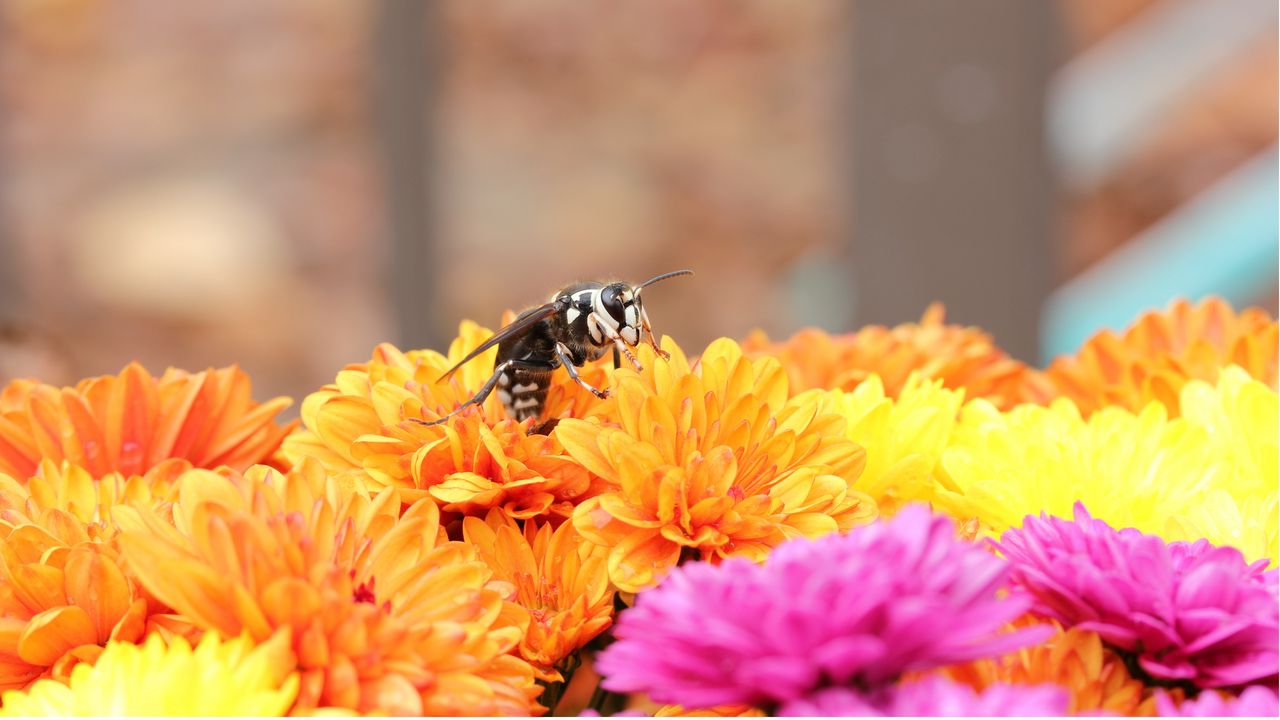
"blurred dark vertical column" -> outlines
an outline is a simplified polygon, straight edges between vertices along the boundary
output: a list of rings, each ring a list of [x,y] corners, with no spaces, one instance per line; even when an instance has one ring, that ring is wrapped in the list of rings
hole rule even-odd
[[[389,236],[391,251],[388,255],[391,298],[397,314],[398,342],[405,348],[440,347],[444,339],[435,313],[437,292],[437,261],[432,233],[430,175],[432,147],[432,103],[437,80],[439,34],[435,32],[435,5],[417,0],[385,0],[381,4],[374,37],[375,66],[373,86],[377,139],[383,162]]]
[[[7,181],[7,170],[3,144],[0,144],[0,332],[3,332],[3,324],[19,314],[19,284],[15,253],[7,215],[8,199],[3,196]],[[6,34],[4,17],[0,14],[0,44]],[[4,123],[4,99],[0,94],[0,123]]]
[[[853,170],[853,245],[858,323],[895,323],[918,318],[931,300],[944,300],[950,321],[983,326],[1010,354],[1033,362],[1037,357],[1037,327],[1040,308],[1050,289],[1054,234],[1054,189],[1047,163],[1045,143],[1045,90],[1056,56],[1058,33],[1053,3],[1018,0],[968,0],[962,3],[927,0],[860,0],[854,17]]]

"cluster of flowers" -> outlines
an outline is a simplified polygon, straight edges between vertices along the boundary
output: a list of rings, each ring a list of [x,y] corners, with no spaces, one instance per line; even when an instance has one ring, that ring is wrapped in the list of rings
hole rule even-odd
[[[541,423],[508,420],[495,398],[432,426],[473,395],[493,371],[493,349],[441,383],[442,374],[492,333],[467,321],[446,354],[382,346],[301,402],[301,424],[277,421],[288,399],[254,402],[248,377],[237,368],[152,376],[138,365],[64,389],[18,380],[0,395],[0,714],[310,714],[509,715],[622,710],[662,715],[1276,714],[1277,710],[1277,458],[1277,324],[1259,310],[1237,313],[1213,299],[1147,314],[1121,336],[1106,331],[1041,372],[1011,359],[977,329],[948,325],[935,307],[918,323],[835,336],[807,330],[784,342],[718,339],[692,360],[667,338],[668,361],[640,347],[641,371],[599,363],[581,369],[586,382],[612,391],[603,401],[558,373]]]

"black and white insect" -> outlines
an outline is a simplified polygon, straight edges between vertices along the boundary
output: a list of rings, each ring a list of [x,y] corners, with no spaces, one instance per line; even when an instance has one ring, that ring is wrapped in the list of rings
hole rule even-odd
[[[496,344],[498,348],[493,375],[473,397],[445,416],[423,424],[432,425],[443,422],[468,406],[481,404],[495,388],[509,416],[517,420],[540,417],[554,370],[563,365],[573,380],[600,398],[608,397],[607,391],[593,387],[578,376],[577,367],[598,359],[612,348],[626,357],[639,371],[643,368],[630,350],[646,338],[658,355],[668,360],[669,355],[659,348],[641,299],[642,290],[649,285],[673,277],[693,274],[691,270],[679,270],[662,274],[634,286],[621,282],[579,282],[560,290],[545,304],[526,310],[465,357],[439,379],[443,383],[461,367]]]

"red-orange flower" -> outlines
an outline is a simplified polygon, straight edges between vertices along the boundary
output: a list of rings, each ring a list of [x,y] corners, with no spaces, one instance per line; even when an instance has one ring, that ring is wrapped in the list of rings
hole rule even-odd
[[[245,632],[260,643],[282,627],[289,627],[302,681],[295,712],[326,707],[410,715],[525,714],[540,710],[532,667],[510,652],[520,642],[522,611],[506,599],[515,593],[510,584],[496,580],[469,544],[447,541],[436,505],[428,498],[413,504],[401,516],[398,492],[390,487],[372,496],[347,479],[326,475],[318,464],[308,461],[284,476],[261,465],[243,475],[195,470],[181,477],[171,522],[147,509],[116,508],[123,557],[142,585],[196,626],[232,637]]]
[[[975,327],[945,324],[943,305],[937,302],[928,307],[919,323],[905,323],[893,327],[867,326],[852,334],[832,335],[814,328],[803,329],[784,342],[771,342],[762,331],[756,330],[745,339],[742,349],[754,357],[777,356],[789,374],[793,394],[812,388],[851,390],[874,373],[881,378],[886,393],[895,399],[914,370],[925,380],[938,379],[949,389],[965,389],[967,398],[983,397],[1005,410],[1021,402],[1045,402],[1053,396],[1052,387],[1033,369],[1012,358],[996,346],[989,335]]]
[[[445,510],[481,516],[494,506],[516,519],[547,515],[568,516],[576,503],[591,491],[591,475],[564,454],[562,446],[550,436],[529,433],[533,423],[509,420],[495,396],[440,425],[428,426],[413,420],[434,420],[454,410],[473,396],[492,374],[495,349],[465,364],[447,383],[437,382],[448,369],[491,335],[490,331],[465,321],[447,357],[433,351],[401,351],[386,343],[379,345],[368,363],[347,366],[332,383],[305,398],[301,410],[306,429],[285,440],[284,452],[291,461],[314,456],[332,472],[353,473],[385,486],[399,488],[406,503],[430,496]],[[559,417],[558,413],[579,413],[598,400],[569,380],[566,373],[558,373],[548,396],[548,417]],[[590,382],[602,385],[603,367],[584,368]]]
[[[250,378],[236,366],[194,373],[170,369],[157,380],[138,363],[131,363],[118,375],[86,379],[73,388],[59,388],[24,380],[14,381],[0,393],[0,472],[23,479],[33,474],[41,459],[72,463],[88,470],[96,478],[116,471],[126,477],[140,475],[169,458],[188,459],[194,466],[213,468],[224,464],[242,470],[252,464],[269,460],[292,427],[278,425],[273,418],[292,402],[282,397],[259,404],[252,400]]]
[[[1257,380],[1277,389],[1278,335],[1280,326],[1260,308],[1249,308],[1237,315],[1225,301],[1211,296],[1194,305],[1186,300],[1177,300],[1165,310],[1146,312],[1120,336],[1106,329],[1098,333],[1085,343],[1075,355],[1056,358],[1045,374],[1061,394],[1071,398],[1085,415],[1112,404],[1137,412],[1152,400],[1161,402],[1173,418],[1180,412],[1179,394],[1182,387],[1192,378],[1216,383],[1220,369],[1231,364],[1239,365]]]
[[[95,481],[83,468],[67,465],[61,468],[45,459],[27,486],[0,474],[0,689],[20,688],[43,676],[65,680],[76,663],[95,660],[108,640],[137,641],[142,637],[148,615],[157,610],[124,571],[115,542],[115,528],[106,520],[113,506],[126,503],[149,505],[173,497],[170,492],[174,478],[189,465],[184,461],[170,460],[156,466],[144,476],[125,478],[115,472]]]
[[[492,509],[484,520],[472,517],[466,518],[463,525],[464,537],[494,572],[495,577],[513,584],[516,590],[515,602],[528,612],[529,620],[525,634],[519,645],[520,654],[551,680],[560,680],[556,667],[566,658],[606,629],[612,622],[613,594],[610,590],[606,562],[608,550],[585,541],[568,521],[553,531],[550,525],[526,519],[522,530],[512,519]]]
[[[609,578],[621,589],[634,593],[654,584],[687,552],[709,559],[740,555],[758,560],[787,538],[831,533],[875,518],[875,502],[853,486],[865,463],[865,450],[845,437],[845,418],[825,411],[812,393],[788,399],[787,375],[775,359],[750,360],[733,341],[722,339],[710,345],[694,367],[668,338],[663,347],[672,354],[669,361],[658,359],[648,347],[639,348],[644,372],[617,371],[613,397],[603,403],[592,421],[564,419],[553,433],[576,460],[611,484],[607,491],[578,505],[572,522],[587,540],[609,548]]]
[[[1074,628],[1064,631],[1054,621],[1047,621],[1058,628],[1058,633],[1042,644],[1024,648],[1001,658],[977,661],[947,668],[944,673],[979,690],[995,683],[1008,683],[1034,685],[1048,683],[1060,685],[1070,690],[1070,714],[1102,712],[1129,716],[1155,716],[1154,697],[1141,681],[1132,677],[1119,656],[1104,646],[1100,637],[1094,632]],[[1035,622],[1028,618],[1013,624],[1018,627],[1030,626]]]

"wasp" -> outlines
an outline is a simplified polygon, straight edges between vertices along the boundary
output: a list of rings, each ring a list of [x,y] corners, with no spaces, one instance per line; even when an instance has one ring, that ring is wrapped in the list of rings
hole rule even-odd
[[[608,397],[608,391],[593,387],[580,377],[576,368],[600,358],[612,348],[617,366],[619,352],[638,370],[644,369],[631,351],[645,338],[659,356],[669,360],[669,355],[659,347],[641,300],[641,293],[645,287],[669,278],[694,274],[686,269],[661,274],[635,286],[620,282],[580,282],[561,289],[545,304],[523,311],[517,318],[467,355],[440,378],[439,382],[445,382],[462,366],[495,345],[498,350],[493,374],[473,397],[448,414],[432,422],[416,421],[428,425],[442,423],[469,406],[481,404],[496,387],[508,416],[520,421],[541,416],[553,372],[563,365],[573,381],[602,399]]]

